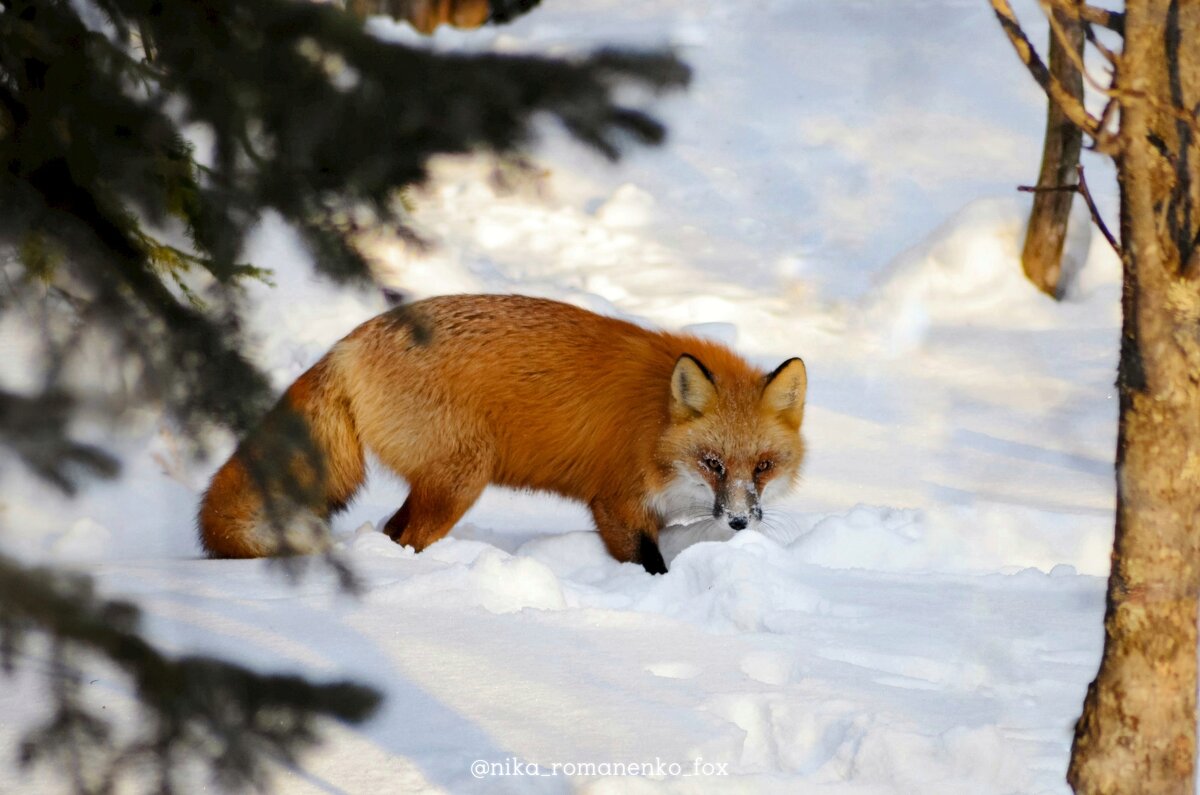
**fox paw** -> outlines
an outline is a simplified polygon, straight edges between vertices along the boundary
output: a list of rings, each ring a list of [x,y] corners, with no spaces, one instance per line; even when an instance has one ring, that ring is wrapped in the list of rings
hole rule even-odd
[[[654,575],[667,573],[667,567],[656,542],[647,535],[643,533],[640,538],[638,552],[638,560],[649,574]]]

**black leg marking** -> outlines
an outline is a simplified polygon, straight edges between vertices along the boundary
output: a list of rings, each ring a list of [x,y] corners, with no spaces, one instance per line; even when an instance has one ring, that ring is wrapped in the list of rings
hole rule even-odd
[[[649,535],[642,533],[639,540],[638,559],[648,573],[654,575],[667,573],[667,568],[657,544]]]

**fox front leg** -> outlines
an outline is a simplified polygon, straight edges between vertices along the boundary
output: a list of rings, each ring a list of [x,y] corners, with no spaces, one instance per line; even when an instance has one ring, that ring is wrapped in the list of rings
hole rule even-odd
[[[597,529],[610,554],[618,561],[640,563],[649,574],[666,574],[667,568],[657,542],[661,521],[645,508],[622,501],[594,500],[590,506]]]

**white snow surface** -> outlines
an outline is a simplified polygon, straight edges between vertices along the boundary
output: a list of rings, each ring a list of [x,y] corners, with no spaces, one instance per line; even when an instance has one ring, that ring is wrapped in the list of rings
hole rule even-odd
[[[449,537],[417,556],[375,529],[404,499],[404,484],[375,467],[368,488],[335,524],[338,548],[366,585],[358,599],[342,593],[329,571],[314,570],[293,584],[268,562],[203,560],[193,522],[200,492],[235,440],[213,433],[210,458],[196,462],[172,425],[147,409],[120,428],[81,427],[120,452],[124,476],[67,500],[10,460],[0,459],[0,542],[8,553],[89,572],[104,594],[137,602],[151,638],[175,653],[216,653],[259,669],[365,681],[385,691],[383,710],[362,727],[326,725],[326,743],[274,777],[277,792],[597,792],[1062,793],[1073,722],[1100,656],[1104,586],[1113,525],[1119,263],[1078,207],[1066,255],[1074,276],[1065,302],[1047,300],[1021,277],[1018,255],[1029,199],[1014,188],[1036,178],[1045,103],[980,0],[649,0],[549,0],[514,25],[469,33],[444,30],[428,41],[387,20],[373,21],[377,34],[436,48],[575,54],[606,44],[674,47],[696,70],[690,91],[652,101],[671,129],[664,148],[635,150],[613,167],[547,124],[532,156],[535,174],[516,177],[484,155],[438,160],[430,183],[413,194],[415,221],[433,246],[423,253],[379,245],[379,280],[417,297],[452,292],[517,292],[548,296],[655,327],[690,330],[726,341],[766,368],[799,354],[808,364],[807,459],[799,488],[769,508],[764,525],[719,542],[710,528],[671,529],[664,540],[672,570],[659,578],[608,558],[583,508],[553,497],[490,490]],[[264,218],[244,256],[275,271],[276,287],[251,287],[253,354],[281,390],[342,335],[386,306],[380,293],[347,291],[314,278],[304,247],[276,218]],[[14,744],[47,702],[32,676],[36,652],[25,675],[0,680],[0,790],[57,792],[64,785],[48,771],[18,772]],[[36,330],[12,315],[0,322],[0,384],[22,388],[21,355]],[[107,713],[135,719],[127,682],[100,670],[88,686]],[[1112,218],[1115,186],[1103,160],[1085,159],[1091,185]],[[1037,41],[1045,37],[1034,3],[1015,4]]]

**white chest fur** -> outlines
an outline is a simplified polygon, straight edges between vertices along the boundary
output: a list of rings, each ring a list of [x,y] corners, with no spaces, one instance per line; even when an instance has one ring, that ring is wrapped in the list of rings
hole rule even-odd
[[[648,507],[660,515],[667,524],[696,522],[703,519],[711,519],[715,496],[708,484],[698,475],[690,471],[679,471],[663,490],[650,495],[647,501]]]

